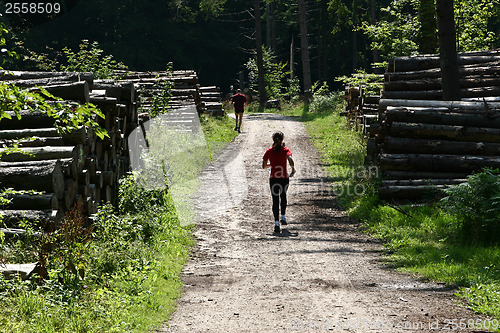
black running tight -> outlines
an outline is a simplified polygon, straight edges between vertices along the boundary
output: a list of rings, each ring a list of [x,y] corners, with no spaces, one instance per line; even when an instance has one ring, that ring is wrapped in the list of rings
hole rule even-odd
[[[270,178],[270,186],[272,197],[273,204],[272,209],[275,221],[280,221],[279,217],[280,209],[281,207],[281,215],[285,215],[287,203],[287,198],[286,194],[289,184],[289,178]]]

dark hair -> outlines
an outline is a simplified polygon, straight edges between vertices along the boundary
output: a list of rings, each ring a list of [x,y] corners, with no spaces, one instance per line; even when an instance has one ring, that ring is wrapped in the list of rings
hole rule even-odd
[[[285,145],[284,141],[283,143],[284,135],[281,131],[278,131],[274,133],[272,137],[274,143],[273,144],[273,148],[277,150],[278,149],[283,148]]]

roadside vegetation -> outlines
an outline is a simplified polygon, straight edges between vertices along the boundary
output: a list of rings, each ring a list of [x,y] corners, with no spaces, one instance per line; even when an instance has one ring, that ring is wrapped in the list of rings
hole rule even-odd
[[[146,332],[166,321],[175,308],[175,301],[180,295],[181,282],[180,273],[183,265],[188,258],[190,246],[194,243],[191,232],[192,226],[181,226],[170,193],[166,191],[147,191],[136,185],[133,176],[121,179],[118,208],[108,205],[101,207],[90,227],[81,216],[78,205],[68,214],[59,230],[39,238],[33,226],[25,225],[29,233],[22,238],[0,239],[0,250],[3,261],[11,263],[31,261],[43,263],[41,272],[28,280],[0,278],[0,332]],[[213,155],[235,136],[230,118],[201,118],[208,146]]]
[[[375,185],[379,176],[376,167],[364,165],[365,143],[360,133],[349,127],[345,118],[340,115],[345,106],[339,95],[334,93],[323,93],[307,108],[301,105],[288,109],[283,113],[296,117],[305,123],[309,135],[317,149],[322,152],[326,170],[333,179],[339,201],[352,217],[360,220],[364,231],[384,241],[386,261],[389,266],[422,279],[443,283],[457,290],[456,295],[465,305],[480,314],[488,316],[490,320],[473,320],[469,318],[461,323],[462,327],[500,331],[500,223],[500,176],[497,170],[487,170],[470,176],[466,183],[449,188],[444,199],[423,205],[395,205],[382,201],[378,198]]]

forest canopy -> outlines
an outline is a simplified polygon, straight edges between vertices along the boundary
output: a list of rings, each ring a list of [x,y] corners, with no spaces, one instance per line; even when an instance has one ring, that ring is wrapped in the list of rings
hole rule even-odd
[[[231,85],[236,86],[243,77],[245,87],[250,85],[246,63],[255,55],[255,20],[253,8],[255,1],[243,0],[136,1],[130,0],[106,1],[102,0],[60,1],[64,6],[62,14],[27,20],[21,16],[6,12],[7,1],[0,1],[3,15],[1,19],[10,31],[7,41],[7,48],[23,55],[26,49],[52,57],[65,48],[76,50],[83,40],[97,42],[104,51],[133,70],[163,70],[172,61],[175,69],[195,69],[202,83],[218,85],[224,92],[228,92]],[[352,74],[358,70],[374,72],[373,63],[381,63],[390,57],[423,53],[437,53],[438,49],[435,4],[435,0],[306,0],[307,32],[312,82],[326,81],[335,88],[335,77]],[[298,1],[267,0],[259,2],[262,22],[262,44],[274,55],[273,59],[301,79],[302,65],[301,61]],[[455,16],[458,52],[500,48],[500,0],[455,0]],[[11,69],[31,69],[36,65],[24,60],[2,66]]]

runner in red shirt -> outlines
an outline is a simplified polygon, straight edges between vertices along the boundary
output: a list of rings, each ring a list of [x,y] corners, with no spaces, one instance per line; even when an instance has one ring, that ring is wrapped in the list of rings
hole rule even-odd
[[[231,100],[234,105],[235,114],[236,118],[236,125],[234,130],[239,132],[237,133],[241,133],[241,127],[244,108],[247,102],[246,96],[245,95],[241,93],[241,89],[237,89],[237,93],[236,94],[232,96],[232,100]]]
[[[273,134],[273,146],[266,151],[263,157],[262,168],[271,168],[270,179],[270,186],[273,204],[272,209],[275,221],[274,233],[280,233],[280,223],[285,226],[287,223],[285,213],[286,213],[287,199],[286,194],[289,184],[289,177],[292,177],[295,173],[294,162],[292,158],[292,153],[285,145],[283,141],[285,135],[281,132],[277,132]],[[287,168],[287,161],[291,167],[291,173],[288,175]],[[279,215],[281,209],[281,219]]]

